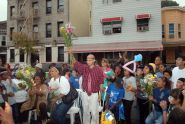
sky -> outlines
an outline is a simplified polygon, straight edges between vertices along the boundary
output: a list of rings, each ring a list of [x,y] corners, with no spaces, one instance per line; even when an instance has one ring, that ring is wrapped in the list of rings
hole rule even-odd
[[[7,19],[7,0],[0,0],[0,21],[3,21]],[[185,0],[173,0],[176,1],[181,5],[179,6],[185,6]]]

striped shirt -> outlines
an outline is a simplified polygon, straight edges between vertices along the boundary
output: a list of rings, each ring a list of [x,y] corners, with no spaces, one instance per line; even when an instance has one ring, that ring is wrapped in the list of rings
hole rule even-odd
[[[96,93],[99,92],[100,88],[100,84],[103,84],[104,79],[104,75],[102,69],[98,66],[94,66],[91,70],[88,65],[79,63],[80,62],[76,62],[74,65],[74,69],[78,71],[82,76],[83,81],[82,82],[82,87],[84,91],[88,92],[88,81],[89,83],[88,79],[90,74],[91,78],[91,91],[92,93]]]

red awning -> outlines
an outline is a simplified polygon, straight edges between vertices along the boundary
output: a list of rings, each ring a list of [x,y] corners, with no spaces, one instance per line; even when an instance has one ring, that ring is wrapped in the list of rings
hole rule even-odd
[[[128,51],[159,51],[163,50],[163,48],[162,41],[140,41],[136,42],[132,41],[134,42],[126,42],[104,43],[88,44],[74,44],[73,48],[73,52],[75,53],[79,53],[94,52],[111,52]]]
[[[112,18],[105,18],[101,19],[101,22],[107,22],[118,21],[122,21],[123,19],[123,17],[114,17]]]
[[[137,15],[136,18],[137,19],[147,19],[151,18],[151,14],[139,14],[141,15]]]

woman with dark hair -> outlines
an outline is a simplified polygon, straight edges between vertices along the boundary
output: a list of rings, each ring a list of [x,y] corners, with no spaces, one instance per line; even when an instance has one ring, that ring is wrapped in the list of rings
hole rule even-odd
[[[46,112],[47,106],[46,108],[47,103],[47,99],[48,89],[46,84],[44,84],[43,77],[42,78],[39,74],[35,74],[34,81],[34,83],[32,87],[28,92],[30,97],[30,99],[21,106],[21,110],[23,122],[26,122],[28,118],[28,114],[29,110],[33,109],[37,109],[38,114],[40,118],[40,120],[46,120],[47,118],[47,110]]]
[[[184,97],[182,93],[182,90],[175,88],[177,89],[173,89],[170,93],[170,97],[169,95],[168,99],[170,103],[169,108],[168,107],[167,103],[166,101],[162,101],[161,100],[160,105],[163,111],[163,120],[164,124],[166,124],[168,119],[167,119],[169,114],[176,108],[181,108],[183,104]]]
[[[185,111],[183,111],[183,110],[179,108],[176,108],[173,110],[172,111],[169,115],[169,118],[167,124],[184,124],[185,120]]]
[[[161,77],[163,78],[159,78],[157,84],[157,88],[153,89],[153,95],[151,96],[149,96],[149,100],[152,101],[153,105],[154,103],[154,107],[152,111],[148,116],[145,121],[145,124],[150,124],[155,123],[162,124],[163,122],[163,111],[161,107],[160,106],[160,102],[162,101],[166,101],[167,103],[171,87],[171,83],[170,82],[166,77]]]

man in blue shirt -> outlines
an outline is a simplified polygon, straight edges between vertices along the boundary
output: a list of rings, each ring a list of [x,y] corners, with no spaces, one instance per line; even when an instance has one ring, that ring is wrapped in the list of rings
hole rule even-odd
[[[73,69],[72,74],[70,77],[69,81],[72,87],[76,89],[79,89],[80,88],[79,81],[79,77],[78,73],[74,70]]]

